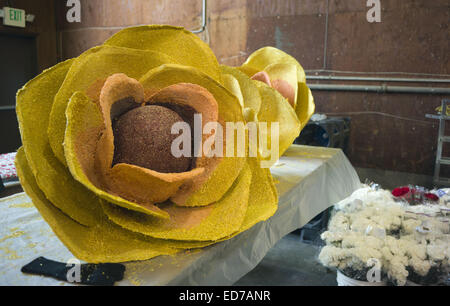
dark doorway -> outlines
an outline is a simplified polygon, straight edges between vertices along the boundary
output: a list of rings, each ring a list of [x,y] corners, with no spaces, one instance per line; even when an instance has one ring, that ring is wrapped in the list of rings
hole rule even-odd
[[[0,58],[2,61],[2,67],[0,71],[0,129],[1,133],[0,144],[0,154],[16,151],[21,145],[20,135],[16,116],[15,107],[16,102],[15,99],[16,93],[23,85],[37,74],[37,61],[36,36],[21,36],[5,34],[0,34]]]

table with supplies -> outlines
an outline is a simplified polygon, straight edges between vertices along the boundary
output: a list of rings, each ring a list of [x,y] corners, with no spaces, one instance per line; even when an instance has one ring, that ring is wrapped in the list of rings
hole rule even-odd
[[[228,240],[200,249],[193,249],[171,256],[162,256],[145,261],[124,263],[126,268],[123,280],[115,285],[231,285],[254,268],[263,258],[273,245],[287,234],[303,226],[320,213],[349,195],[361,185],[355,170],[340,149],[292,145],[271,169],[276,182],[279,198],[278,210],[271,218]],[[52,278],[21,273],[21,268],[38,257],[43,256],[49,259],[61,262],[68,262],[74,257],[54,234],[35,208],[26,193],[19,193],[0,200],[0,285],[72,285]]]

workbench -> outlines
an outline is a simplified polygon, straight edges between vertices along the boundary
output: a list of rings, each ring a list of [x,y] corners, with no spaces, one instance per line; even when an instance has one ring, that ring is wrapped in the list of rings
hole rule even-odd
[[[338,149],[292,145],[271,169],[279,195],[279,206],[277,212],[268,220],[257,224],[248,230],[228,240],[200,249],[189,250],[172,256],[162,256],[145,261],[125,263],[126,269],[124,279],[116,285],[231,285],[251,270],[259,263],[274,244],[287,234],[303,226],[320,213],[336,203],[352,194],[361,184],[356,172],[342,151]],[[20,193],[0,200],[0,285],[70,285],[70,284],[46,277],[27,275],[20,271],[21,267],[40,256],[62,262],[70,260],[73,256],[54,234],[35,208],[26,193]]]

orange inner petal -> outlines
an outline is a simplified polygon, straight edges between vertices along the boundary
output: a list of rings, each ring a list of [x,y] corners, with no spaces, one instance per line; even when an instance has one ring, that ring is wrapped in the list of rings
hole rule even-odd
[[[271,87],[272,87],[272,85],[268,73],[264,71],[260,71],[252,76],[251,79],[254,80],[260,81],[266,84]]]
[[[106,81],[106,79],[100,79],[91,84],[91,85],[85,92],[88,98],[94,102],[97,103],[99,103],[101,91]]]
[[[93,184],[113,195],[117,195],[128,200],[151,209],[159,209],[152,203],[161,203],[172,197],[173,201],[180,205],[185,202],[190,194],[200,188],[214,170],[221,159],[220,157],[208,158],[204,156],[205,152],[196,161],[196,168],[188,172],[176,173],[162,173],[134,165],[126,164],[119,164],[112,166],[114,155],[114,136],[112,126],[112,119],[117,117],[131,109],[144,104],[144,89],[139,82],[122,74],[114,74],[104,81],[99,80],[92,84],[87,93],[90,98],[95,101],[100,108],[104,123],[104,128],[85,132],[79,139],[80,149],[86,148],[91,154],[91,158],[85,158],[83,168],[86,174]],[[174,106],[189,107],[202,115],[202,131],[205,124],[219,121],[218,105],[212,94],[202,87],[194,84],[180,83],[165,88],[151,95],[148,99],[147,104],[166,104],[169,108]],[[201,135],[202,144],[198,148],[203,148],[203,143],[210,135]],[[89,152],[82,151],[83,155],[87,157]]]
[[[169,86],[154,94],[148,100],[148,104],[162,103],[173,104],[183,106],[187,106],[192,108],[202,115],[202,130],[205,125],[210,122],[219,122],[218,106],[217,102],[212,94],[204,88],[196,84],[184,83],[180,83]],[[204,157],[207,152],[203,152],[202,156],[197,158],[196,163],[196,167],[201,167],[205,169],[203,173],[193,178],[182,185],[177,193],[172,196],[171,200],[178,205],[183,205],[187,200],[190,194],[197,190],[205,183],[220,161],[222,157]],[[206,135],[202,134],[202,145],[210,135]],[[202,149],[203,145],[198,147]]]
[[[286,81],[281,79],[277,79],[272,81],[272,87],[279,92],[282,96],[286,98],[293,108],[295,105],[295,91],[293,87]]]
[[[106,178],[112,164],[114,153],[114,139],[111,118],[111,111],[114,104],[119,101],[124,101],[126,98],[135,103],[139,104],[143,103],[144,97],[144,91],[142,85],[136,80],[128,77],[124,74],[114,74],[106,80],[100,94],[100,106],[105,124],[105,130],[98,143],[97,150],[96,163],[103,177]]]
[[[197,168],[187,172],[177,173],[162,173],[133,165],[125,164],[117,164],[112,169],[110,173],[110,181],[109,186],[112,190],[130,201],[136,201],[140,203],[160,203],[166,201],[169,197],[177,192],[181,185],[187,181],[191,180],[205,172],[203,168]]]

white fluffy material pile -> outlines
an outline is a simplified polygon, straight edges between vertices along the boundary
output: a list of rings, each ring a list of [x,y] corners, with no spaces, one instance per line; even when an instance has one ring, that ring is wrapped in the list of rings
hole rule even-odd
[[[382,269],[387,275],[399,285],[405,285],[408,275],[407,267],[412,268],[418,275],[426,276],[431,267],[437,265],[448,267],[450,251],[450,220],[447,216],[450,200],[450,195],[441,197],[439,204],[410,206],[405,202],[396,202],[389,191],[383,190],[375,190],[368,186],[354,192],[350,197],[335,205],[335,213],[330,222],[327,231],[323,233],[321,237],[328,244],[320,251],[319,260],[326,266],[340,269],[351,268],[355,270],[361,270],[368,267],[371,259],[375,258],[381,263]]]

